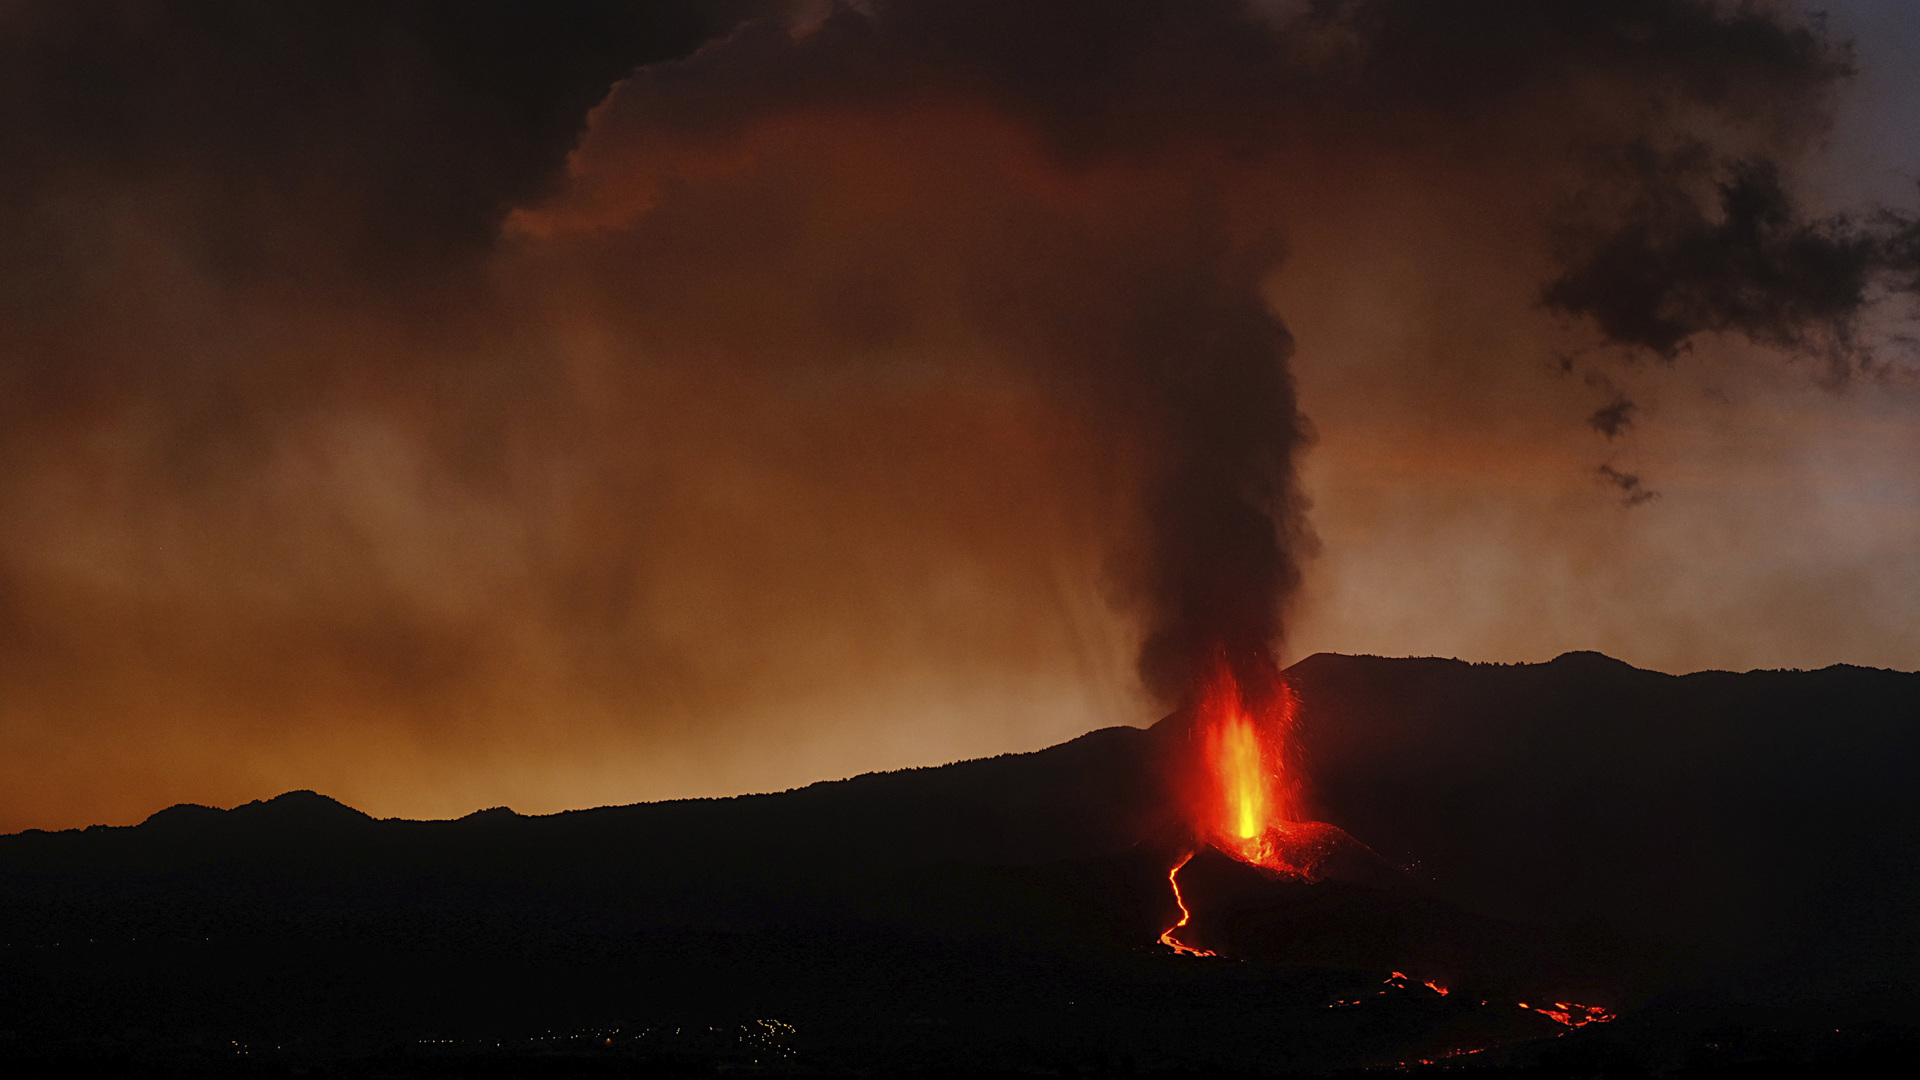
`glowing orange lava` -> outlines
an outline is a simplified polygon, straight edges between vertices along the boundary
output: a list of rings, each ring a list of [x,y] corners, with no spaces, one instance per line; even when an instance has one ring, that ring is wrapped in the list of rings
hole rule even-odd
[[[1267,783],[1261,759],[1261,749],[1250,718],[1236,709],[1219,726],[1213,734],[1215,767],[1225,790],[1226,804],[1226,822],[1236,839],[1254,840],[1264,832],[1269,812]]]
[[[1616,1019],[1616,1014],[1602,1007],[1563,1002],[1556,1002],[1552,1008],[1529,1005],[1521,1001],[1518,1007],[1538,1013],[1570,1028],[1582,1027],[1592,1023],[1605,1023]]]
[[[1267,702],[1250,701],[1223,655],[1218,655],[1195,703],[1195,726],[1203,742],[1209,792],[1200,832],[1218,848],[1243,861],[1294,875],[1302,873],[1280,851],[1289,827],[1295,820],[1295,787],[1287,773],[1287,744],[1295,720],[1296,702],[1291,689],[1275,674],[1275,691]]]
[[[1328,826],[1294,824],[1295,787],[1287,773],[1287,746],[1296,713],[1295,697],[1276,669],[1270,674],[1273,691],[1254,701],[1241,685],[1223,651],[1217,651],[1193,703],[1192,730],[1201,748],[1194,806],[1196,837],[1238,860],[1295,877],[1312,876],[1293,856],[1305,855],[1309,862],[1323,854]],[[1181,912],[1180,921],[1161,935],[1160,941],[1187,955],[1214,955],[1176,942],[1171,935],[1189,923],[1191,916],[1180,893],[1176,874],[1193,857],[1190,851],[1167,874]]]
[[[1189,924],[1191,915],[1182,897],[1177,879],[1178,872],[1193,857],[1190,852],[1169,870],[1168,877],[1175,900],[1181,914],[1180,920],[1160,935],[1159,942],[1172,948],[1179,954],[1198,956],[1215,956],[1213,952],[1190,947],[1174,939],[1173,933]]]
[[[1299,705],[1294,693],[1277,671],[1272,673],[1272,691],[1255,699],[1244,690],[1222,652],[1218,652],[1193,705],[1192,732],[1199,745],[1192,810],[1195,838],[1238,860],[1297,879],[1316,881],[1329,855],[1339,850],[1367,850],[1338,828],[1324,823],[1299,820],[1299,785],[1290,770],[1290,745]],[[1167,872],[1180,919],[1160,935],[1159,942],[1186,956],[1214,956],[1218,954],[1183,944],[1173,936],[1191,923],[1192,915],[1181,892],[1177,874],[1196,854],[1190,850]],[[1517,1004],[1571,1029],[1611,1021],[1616,1014],[1602,1007],[1556,1001],[1552,1007]],[[1408,991],[1416,982],[1404,972],[1392,971],[1380,994]],[[1440,998],[1450,996],[1451,989],[1435,979],[1417,983]],[[1328,1008],[1348,1008],[1362,1004],[1359,1000],[1340,1000]],[[1481,1052],[1477,1049],[1460,1049],[1445,1056],[1450,1057]]]

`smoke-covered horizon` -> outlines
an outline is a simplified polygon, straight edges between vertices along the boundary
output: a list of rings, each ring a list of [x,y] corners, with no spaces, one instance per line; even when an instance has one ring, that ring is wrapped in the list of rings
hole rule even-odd
[[[1761,415],[1852,386],[1905,394],[1884,323],[1913,284],[1913,227],[1897,208],[1830,208],[1804,187],[1854,63],[1848,45],[1796,10],[1660,0],[1608,5],[1368,0],[1337,4],[1009,2],[405,4],[23,3],[0,8],[7,67],[0,184],[12,246],[0,260],[0,643],[10,791],[0,824],[48,824],[316,786],[381,812],[434,813],[506,802],[528,809],[731,791],[1021,747],[1176,705],[1215,646],[1254,668],[1316,646],[1385,653],[1399,641],[1607,647],[1642,628],[1651,656],[1720,658],[1744,632],[1669,625],[1726,599],[1594,594],[1686,537],[1645,518],[1740,531],[1752,512],[1671,443],[1715,430],[1671,395],[1698,380],[1741,416],[1735,443],[1805,426]],[[1838,640],[1794,589],[1786,588],[1777,656]],[[1447,590],[1549,560],[1560,591],[1502,585],[1463,603]],[[1763,570],[1786,549],[1748,538],[1728,563]]]

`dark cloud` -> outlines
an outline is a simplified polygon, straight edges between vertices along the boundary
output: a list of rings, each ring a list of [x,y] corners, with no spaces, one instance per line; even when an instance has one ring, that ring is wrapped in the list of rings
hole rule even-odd
[[[1909,213],[1892,210],[1883,210],[1874,216],[1874,224],[1884,237],[1884,264],[1896,287],[1911,293],[1920,293],[1920,218]]]
[[[1588,425],[1612,440],[1634,425],[1633,417],[1639,408],[1635,402],[1616,391],[1607,403],[1593,412],[1587,419]]]
[[[1573,265],[1546,287],[1547,305],[1590,319],[1608,340],[1671,360],[1704,333],[1733,332],[1761,344],[1820,357],[1839,375],[1860,367],[1868,356],[1857,330],[1876,278],[1885,276],[1896,250],[1893,233],[1866,228],[1843,216],[1810,220],[1801,214],[1783,186],[1777,165],[1768,160],[1745,160],[1712,166],[1722,177],[1710,186],[1716,198],[1710,204],[1692,194],[1710,166],[1693,154],[1659,161],[1647,154],[1634,205],[1571,258]]]
[[[1609,464],[1603,463],[1597,467],[1597,473],[1606,483],[1620,492],[1622,504],[1628,506],[1638,506],[1660,498],[1660,493],[1644,486],[1640,475],[1619,470]]]
[[[1698,0],[1636,0],[1607,6],[1494,0],[1442,5],[1426,0],[1359,0],[1273,7],[1233,0],[1020,3],[1016,0],[882,0],[839,8],[798,37],[774,22],[751,25],[692,63],[656,65],[635,77],[600,122],[611,140],[623,129],[699,144],[724,143],[758,118],[839,110],[897,110],[964,101],[1032,123],[1058,161],[1072,168],[1118,159],[1151,166],[1159,156],[1200,150],[1268,163],[1311,146],[1320,165],[1339,164],[1338,152],[1380,153],[1386,146],[1414,156],[1444,146],[1473,157],[1527,155],[1530,148],[1511,139],[1520,129],[1543,136],[1561,153],[1653,144],[1662,151],[1705,116],[1774,146],[1812,131],[1831,85],[1848,73],[1847,55],[1811,28],[1746,7],[1730,13]],[[1670,182],[1678,155],[1668,152],[1642,181]]]
[[[190,185],[195,202],[191,233],[239,275],[280,272],[310,278],[316,239],[328,238],[354,274],[384,277],[401,268],[444,267],[446,259],[486,249],[509,207],[546,191],[605,88],[637,65],[680,56],[770,4],[739,0],[566,0],[546,5],[503,0],[299,0],[263,5],[231,0],[27,0],[7,4],[0,27],[0,177],[14,205],[74,183],[128,181]]]

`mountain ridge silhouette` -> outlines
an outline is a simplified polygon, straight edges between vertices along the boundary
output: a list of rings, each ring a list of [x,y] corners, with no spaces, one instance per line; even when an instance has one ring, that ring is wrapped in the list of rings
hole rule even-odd
[[[1219,1060],[1335,1069],[1405,1050],[1459,1019],[1413,1012],[1334,1039],[1325,1010],[1393,968],[1476,981],[1492,993],[1533,986],[1640,1013],[1769,1001],[1794,1010],[1865,994],[1906,1001],[1919,962],[1920,798],[1907,779],[1920,763],[1920,675],[1840,666],[1809,672],[1660,674],[1589,652],[1524,666],[1315,654],[1292,666],[1311,811],[1406,869],[1404,885],[1271,882],[1212,856],[1194,864],[1195,928],[1246,959],[1222,968],[1152,944],[1178,917],[1166,872],[1195,842],[1175,810],[1177,716],[1148,728],[1108,727],[1040,751],[826,781],[782,792],[523,815],[500,806],[445,820],[380,819],[308,790],[223,810],[180,803],[133,825],[0,836],[0,1014],[50,1056],[83,1052],[98,1026],[149,1032],[223,1030],[338,1047],[452,1031],[472,1035],[653,1017],[801,1016],[852,1061],[933,1061],[889,1034],[907,1016],[946,1015],[997,1068],[1031,1061],[1032,1039],[1083,1039],[1198,1060],[1177,1024],[1201,994]]]

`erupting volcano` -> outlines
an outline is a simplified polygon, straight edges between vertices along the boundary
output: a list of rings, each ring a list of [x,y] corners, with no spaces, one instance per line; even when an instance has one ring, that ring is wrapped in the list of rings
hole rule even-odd
[[[1559,1000],[1551,1008],[1513,1000],[1566,980],[1561,962],[1522,943],[1527,932],[1500,929],[1440,905],[1417,880],[1335,825],[1305,819],[1300,693],[1262,650],[1236,668],[1227,649],[1213,649],[1189,703],[1170,719],[1178,750],[1170,757],[1186,834],[1166,875],[1179,916],[1157,939],[1180,956],[1276,960],[1354,970],[1387,963],[1419,975],[1393,969],[1379,995],[1432,994],[1421,1009],[1450,997],[1457,976],[1475,991],[1447,1003],[1446,1011],[1464,1026],[1446,1039],[1445,1057],[1541,1036],[1540,1030],[1513,1022],[1514,1005],[1569,1030],[1614,1019],[1613,1009]],[[1341,999],[1329,1009],[1360,1004]]]
[[[1325,877],[1329,856],[1342,849],[1378,857],[1335,825],[1300,819],[1301,771],[1293,738],[1300,700],[1279,670],[1263,657],[1256,665],[1254,680],[1237,676],[1223,649],[1215,649],[1186,716],[1186,740],[1195,750],[1182,765],[1191,843],[1167,874],[1182,918],[1162,934],[1159,941],[1185,954],[1214,955],[1177,939],[1177,935],[1193,918],[1180,891],[1179,872],[1198,851],[1207,847],[1288,881],[1313,882]]]

